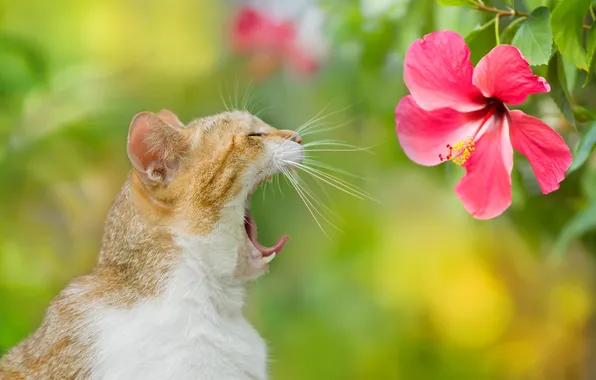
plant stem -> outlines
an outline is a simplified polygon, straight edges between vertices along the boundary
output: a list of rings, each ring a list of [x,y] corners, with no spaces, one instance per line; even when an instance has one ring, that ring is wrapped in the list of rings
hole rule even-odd
[[[499,22],[501,15],[499,14],[497,14],[495,18],[495,30],[496,44],[497,46],[500,45],[500,35],[499,26]]]
[[[503,10],[496,8],[487,6],[483,4],[479,4],[475,6],[477,10],[492,13],[494,13],[501,16],[514,16],[526,18],[530,16],[530,14],[525,12],[521,12],[514,9],[510,10]]]
[[[487,6],[481,3],[477,3],[474,8],[479,11],[487,12],[496,14],[498,16],[508,16],[515,17],[526,18],[530,17],[530,14],[526,12],[522,12],[515,9],[508,10],[504,10],[492,7]],[[584,23],[583,28],[588,30],[592,27],[589,25],[585,25]]]

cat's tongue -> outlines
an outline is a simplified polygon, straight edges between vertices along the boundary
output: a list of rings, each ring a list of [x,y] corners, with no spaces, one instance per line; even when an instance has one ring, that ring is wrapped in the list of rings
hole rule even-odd
[[[258,242],[257,237],[257,227],[256,222],[252,215],[248,212],[244,220],[245,228],[247,235],[249,239],[256,249],[260,251],[263,256],[269,256],[275,253],[279,254],[282,249],[289,238],[289,235],[283,235],[277,242],[274,246],[270,247],[265,247]]]

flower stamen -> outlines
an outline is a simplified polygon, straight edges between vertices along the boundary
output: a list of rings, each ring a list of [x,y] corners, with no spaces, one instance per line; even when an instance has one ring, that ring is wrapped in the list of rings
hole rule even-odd
[[[469,159],[472,153],[475,149],[474,141],[471,138],[466,140],[460,141],[453,145],[448,144],[446,145],[447,151],[447,155],[439,154],[440,162],[447,161],[451,161],[460,166],[464,165]]]

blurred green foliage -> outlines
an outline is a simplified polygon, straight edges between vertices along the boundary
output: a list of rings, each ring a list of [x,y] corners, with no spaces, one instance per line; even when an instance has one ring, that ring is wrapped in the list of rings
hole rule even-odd
[[[396,103],[407,91],[401,79],[403,55],[412,41],[438,29],[451,29],[467,37],[475,62],[495,45],[494,15],[474,10],[468,1],[439,1],[463,6],[445,7],[432,0],[325,0],[320,3],[327,12],[326,32],[331,41],[331,58],[314,77],[298,79],[282,71],[264,80],[253,81],[244,61],[231,55],[227,47],[228,25],[233,6],[214,0],[80,2],[73,0],[5,2],[0,21],[0,310],[0,352],[6,351],[37,327],[51,298],[74,276],[85,273],[95,264],[104,216],[129,169],[124,147],[129,120],[139,111],[170,108],[186,120],[223,111],[222,99],[249,97],[252,111],[279,128],[296,128],[325,108],[322,128],[339,127],[306,139],[337,139],[360,146],[374,146],[371,152],[320,152],[319,161],[363,178],[346,178],[371,193],[379,202],[361,201],[327,187],[313,189],[338,217],[334,222],[342,233],[326,225],[326,237],[289,185],[271,186],[253,200],[264,243],[287,231],[293,237],[282,256],[274,261],[271,272],[254,284],[247,313],[269,343],[272,379],[594,379],[594,283],[596,163],[591,153],[594,142],[592,121],[596,110],[595,84],[565,63],[567,49],[575,49],[572,64],[589,58],[574,47],[559,48],[565,56],[553,55],[557,67],[535,66],[535,72],[548,78],[561,97],[533,96],[522,109],[545,120],[566,137],[580,163],[554,194],[542,197],[526,160],[517,157],[514,172],[514,203],[504,216],[490,221],[476,221],[466,214],[451,188],[461,174],[456,166],[418,167],[404,156],[395,137],[393,115]],[[536,19],[516,22],[508,16],[500,19],[501,42],[528,41],[515,35],[545,28],[543,9]],[[501,10],[514,5],[524,12],[546,5],[555,16],[552,2],[537,0],[484,2]],[[550,53],[542,40],[526,49],[540,48],[534,61],[546,64]],[[564,107],[565,120],[556,105]]]

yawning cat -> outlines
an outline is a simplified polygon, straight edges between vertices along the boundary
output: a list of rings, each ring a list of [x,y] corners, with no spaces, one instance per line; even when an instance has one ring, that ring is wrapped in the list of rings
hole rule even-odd
[[[282,237],[272,248],[265,248],[257,242],[256,224],[250,213],[249,202],[251,193],[262,181],[287,167],[288,162],[302,162],[304,153],[299,135],[292,131],[277,130],[247,112],[235,111],[195,120],[185,127],[171,111],[164,110],[156,114],[145,112],[136,115],[130,125],[127,150],[133,168],[108,216],[97,265],[90,274],[74,279],[51,303],[40,328],[0,360],[0,379],[161,379],[185,380],[190,379],[266,379],[266,348],[263,340],[242,314],[246,281],[267,271],[268,262],[284,247],[287,236]]]

